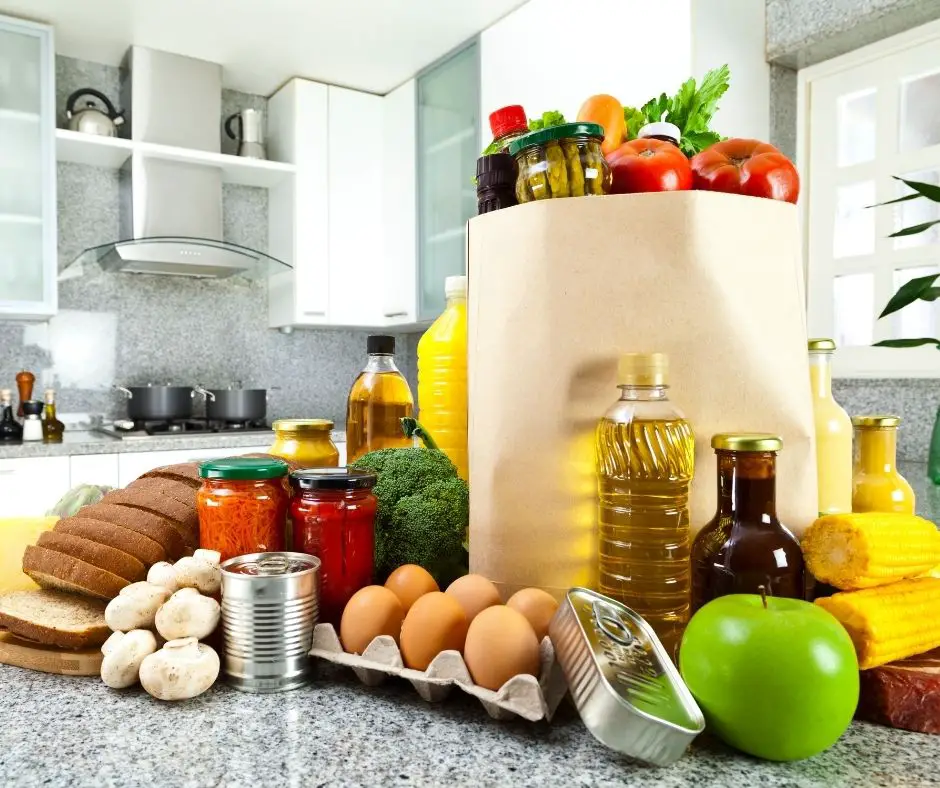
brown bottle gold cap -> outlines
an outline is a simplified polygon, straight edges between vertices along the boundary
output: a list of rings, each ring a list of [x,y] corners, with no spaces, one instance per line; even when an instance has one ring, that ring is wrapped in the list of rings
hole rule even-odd
[[[745,452],[779,452],[782,448],[782,437],[767,433],[723,433],[712,436],[711,445],[713,449],[719,450]]]

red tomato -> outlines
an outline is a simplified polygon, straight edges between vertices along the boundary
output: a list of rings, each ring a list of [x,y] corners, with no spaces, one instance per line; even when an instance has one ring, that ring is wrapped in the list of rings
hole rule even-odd
[[[612,174],[612,185],[611,192],[616,194],[684,190],[691,189],[693,180],[691,168],[687,157],[674,145],[668,142],[648,138],[633,140],[625,143],[610,154],[607,158]]]
[[[707,190],[760,197],[796,203],[799,195],[799,177],[796,169],[786,156],[770,144],[750,139],[736,138],[717,143],[696,155],[690,163],[694,174],[694,189]]]

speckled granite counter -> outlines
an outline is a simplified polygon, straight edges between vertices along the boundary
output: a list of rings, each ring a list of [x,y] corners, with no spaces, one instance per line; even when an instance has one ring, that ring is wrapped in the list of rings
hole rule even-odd
[[[787,786],[937,786],[940,738],[858,723],[829,751],[808,761],[790,764],[762,762],[740,755],[703,736],[677,764],[665,769],[644,768],[619,756],[593,740],[573,709],[564,704],[552,724],[492,722],[476,701],[456,692],[439,706],[424,703],[405,682],[391,682],[373,690],[359,684],[351,675],[330,667],[312,687],[279,696],[252,696],[220,686],[194,701],[173,705],[154,701],[140,690],[110,691],[96,679],[65,678],[0,666],[0,786],[301,786],[443,786],[722,786],[728,788]]]

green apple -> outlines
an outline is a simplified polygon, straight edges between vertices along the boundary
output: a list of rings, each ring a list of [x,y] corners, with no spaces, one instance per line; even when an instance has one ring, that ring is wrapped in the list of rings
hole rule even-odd
[[[698,610],[687,626],[680,647],[680,673],[705,715],[708,729],[735,748],[763,759],[789,761],[812,757],[834,744],[851,723],[859,697],[859,674],[855,649],[845,629],[831,614],[816,605],[794,599],[738,594],[716,598]]]

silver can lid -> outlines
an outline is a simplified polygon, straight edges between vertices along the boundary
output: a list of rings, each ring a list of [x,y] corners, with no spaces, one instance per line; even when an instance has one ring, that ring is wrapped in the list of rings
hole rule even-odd
[[[221,567],[223,574],[244,575],[268,578],[294,575],[318,569],[320,565],[320,558],[301,553],[289,552],[266,552],[236,556],[222,563]]]

